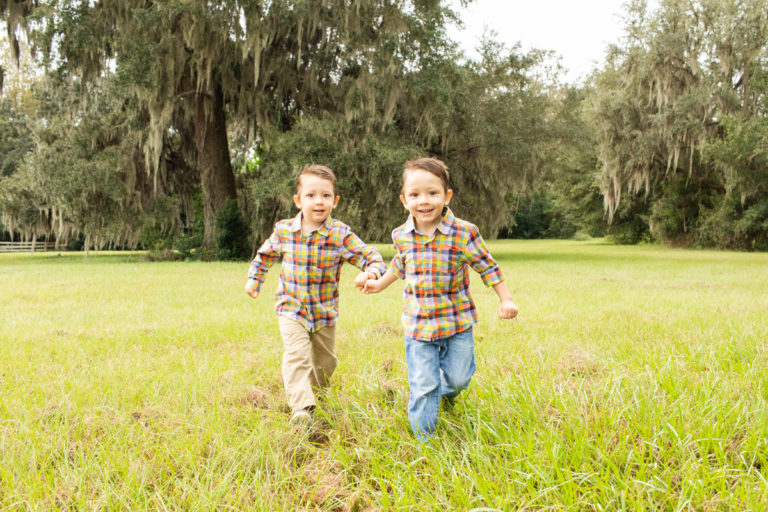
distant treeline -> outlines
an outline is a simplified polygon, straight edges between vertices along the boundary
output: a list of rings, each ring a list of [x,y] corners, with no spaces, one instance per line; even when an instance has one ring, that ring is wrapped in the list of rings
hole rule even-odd
[[[341,200],[335,214],[367,240],[384,241],[406,215],[398,199],[402,163],[419,154],[444,159],[451,170],[455,213],[478,224],[487,237],[541,238],[609,235],[622,244],[647,240],[686,246],[768,250],[768,22],[763,1],[720,2],[670,0],[651,12],[641,0],[627,3],[625,33],[584,85],[562,84],[548,51],[523,52],[486,38],[476,59],[467,58],[446,35],[446,26],[462,16],[441,1],[377,1],[165,2],[106,0],[99,2],[24,0],[0,3],[0,13],[12,37],[4,49],[0,109],[0,239],[54,239],[61,248],[148,248],[159,254],[221,258],[248,257],[278,219],[295,215],[292,197],[296,172],[307,163],[323,163],[337,171]],[[27,52],[19,38],[31,42]]]

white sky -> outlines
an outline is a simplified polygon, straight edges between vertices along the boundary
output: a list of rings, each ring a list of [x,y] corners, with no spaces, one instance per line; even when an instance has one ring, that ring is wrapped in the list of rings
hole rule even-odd
[[[624,0],[476,0],[464,9],[458,7],[458,1],[453,0],[454,8],[464,22],[464,29],[460,31],[454,27],[449,28],[449,36],[458,42],[468,55],[477,56],[473,49],[478,45],[485,27],[497,31],[495,39],[511,45],[519,41],[523,51],[533,48],[552,50],[561,57],[560,63],[566,69],[564,80],[568,82],[581,81],[592,69],[602,64],[608,43],[618,43],[623,34],[622,16]]]

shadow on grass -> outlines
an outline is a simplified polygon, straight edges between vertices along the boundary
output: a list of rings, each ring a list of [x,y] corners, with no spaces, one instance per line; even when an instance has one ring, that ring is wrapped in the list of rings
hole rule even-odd
[[[631,253],[627,254],[610,251],[598,252],[571,250],[554,252],[534,251],[519,251],[511,249],[501,249],[497,247],[489,247],[494,259],[499,263],[539,262],[557,264],[580,264],[633,263],[643,263],[649,261],[662,261],[669,258],[663,254],[655,254],[644,252]],[[393,256],[386,254],[382,250],[383,259],[388,266]],[[691,257],[690,262],[701,261],[700,257]]]
[[[662,255],[638,254],[597,253],[587,252],[522,252],[500,251],[497,250],[492,252],[494,259],[498,262],[543,262],[552,263],[573,264],[617,262],[641,262],[649,260],[656,260],[667,259]]]
[[[728,251],[702,251],[687,249],[670,249],[663,246],[649,245],[618,245],[603,239],[596,239],[592,241],[557,240],[489,240],[487,244],[495,260],[501,263],[534,262],[570,264],[641,263],[671,260],[678,262],[701,263],[712,263],[716,260],[725,259],[731,264],[739,262],[733,259],[733,253]],[[86,264],[93,265],[131,263],[183,263],[184,260],[174,262],[148,261],[144,258],[147,251],[91,251],[87,259],[82,252],[49,251],[34,253],[0,253],[0,265],[28,265],[32,263],[55,264]],[[395,253],[391,244],[374,244],[381,254],[386,264],[390,263]],[[247,265],[249,260],[231,262]],[[760,253],[742,253],[746,256]]]
[[[88,257],[86,258],[83,252],[46,251],[48,252],[26,253],[0,253],[0,264],[5,265],[28,265],[32,263],[55,264],[87,264],[94,265],[103,264],[134,263],[145,262],[143,259],[144,252],[90,252]]]

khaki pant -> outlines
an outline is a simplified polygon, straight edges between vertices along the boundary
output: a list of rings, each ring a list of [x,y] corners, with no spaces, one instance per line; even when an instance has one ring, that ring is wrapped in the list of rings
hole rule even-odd
[[[282,374],[288,402],[293,412],[316,404],[313,390],[327,386],[328,382],[337,364],[337,359],[334,353],[335,335],[335,326],[325,327],[311,333],[299,322],[289,318],[278,316],[278,324],[284,346],[284,351],[282,365]]]

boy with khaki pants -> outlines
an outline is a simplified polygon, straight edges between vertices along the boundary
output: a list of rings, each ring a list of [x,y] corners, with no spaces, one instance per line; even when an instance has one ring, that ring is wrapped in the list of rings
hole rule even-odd
[[[344,260],[363,270],[354,280],[355,286],[362,287],[367,279],[377,279],[387,270],[378,251],[362,242],[345,224],[329,216],[338,203],[335,174],[326,166],[310,165],[303,168],[297,180],[297,190],[292,199],[300,212],[295,218],[278,221],[271,236],[260,248],[250,266],[245,290],[252,298],[256,298],[269,268],[282,257],[282,266],[275,304],[279,328],[284,346],[282,373],[288,402],[292,410],[291,423],[308,423],[316,404],[314,390],[326,386],[336,366],[337,360],[334,353],[335,337],[335,325],[338,315],[338,288],[341,266]]]

